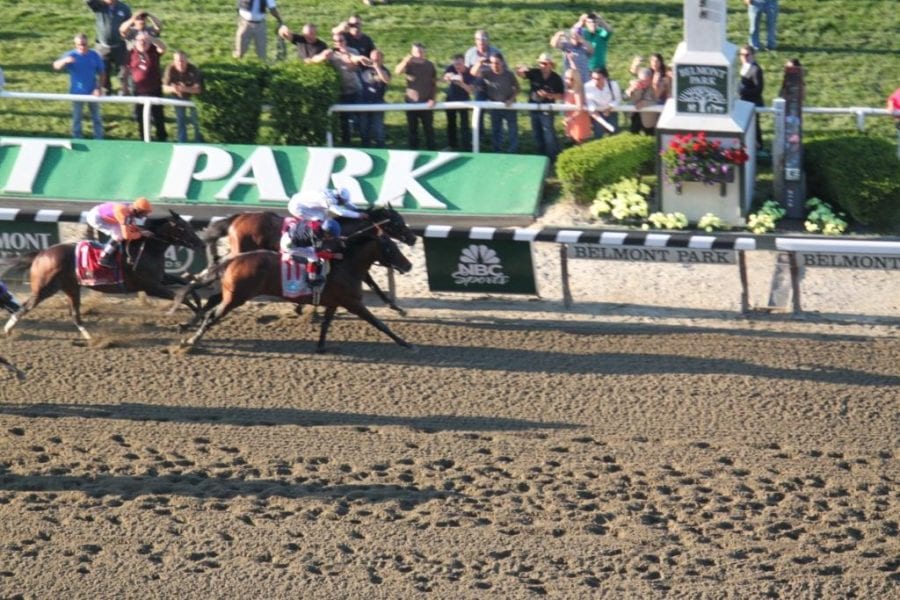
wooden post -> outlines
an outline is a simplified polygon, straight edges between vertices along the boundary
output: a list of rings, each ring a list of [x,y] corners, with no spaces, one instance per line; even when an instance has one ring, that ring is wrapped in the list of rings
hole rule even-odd
[[[795,252],[789,252],[788,254],[792,284],[793,306],[793,311],[795,314],[802,313],[800,293],[800,285],[799,270]]]
[[[573,302],[569,284],[569,280],[567,256],[567,244],[560,244],[559,248],[560,252],[561,280],[564,306],[567,308],[571,307]]]
[[[749,311],[749,298],[748,281],[745,250],[738,250],[738,259],[740,278],[742,287],[741,300],[741,312],[746,315]]]

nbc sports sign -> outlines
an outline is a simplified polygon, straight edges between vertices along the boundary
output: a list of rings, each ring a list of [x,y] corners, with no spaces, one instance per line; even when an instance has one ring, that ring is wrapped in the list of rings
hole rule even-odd
[[[500,240],[448,239],[426,237],[424,240],[429,289],[435,291],[474,293],[516,294],[537,295],[531,252],[531,242]]]

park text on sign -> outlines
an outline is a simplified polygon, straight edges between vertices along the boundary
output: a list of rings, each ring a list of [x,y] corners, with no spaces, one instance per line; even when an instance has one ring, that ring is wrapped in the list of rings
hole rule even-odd
[[[533,215],[539,202],[547,163],[546,157],[513,155],[307,147],[155,143],[147,144],[133,142],[0,137],[0,193],[17,197],[81,201],[114,201],[141,196],[172,203],[222,205],[237,209],[284,208],[292,194],[299,192],[317,192],[330,187],[348,189],[358,206],[393,206],[403,210],[434,214]]]
[[[900,255],[875,255],[820,253],[797,253],[800,258],[800,264],[805,267],[817,267],[878,270],[900,270]]]
[[[736,252],[732,250],[679,248],[632,246],[613,246],[593,244],[572,244],[567,247],[568,258],[577,259],[612,260],[631,262],[659,262],[701,264],[736,264]]]

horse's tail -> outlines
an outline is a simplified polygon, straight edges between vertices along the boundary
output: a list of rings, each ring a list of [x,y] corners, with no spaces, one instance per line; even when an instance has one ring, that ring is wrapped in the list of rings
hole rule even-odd
[[[7,273],[26,272],[31,266],[38,254],[38,252],[33,252],[2,259],[0,263],[0,278],[3,278]]]
[[[206,246],[208,265],[216,265],[220,261],[217,251],[218,241],[227,235],[230,227],[233,221],[241,215],[235,213],[225,218],[215,221],[199,232],[199,236]]]
[[[173,303],[167,314],[173,314],[176,310],[183,302],[184,298],[196,290],[204,288],[209,286],[220,280],[226,268],[232,261],[234,257],[228,257],[218,263],[210,266],[204,271],[193,279],[189,284],[176,293]]]

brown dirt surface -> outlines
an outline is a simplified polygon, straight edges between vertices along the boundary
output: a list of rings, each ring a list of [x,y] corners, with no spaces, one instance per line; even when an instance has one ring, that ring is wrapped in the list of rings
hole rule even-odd
[[[275,598],[422,597],[604,597],[892,597],[900,586],[898,457],[900,434],[900,341],[895,323],[761,316],[750,319],[704,312],[651,314],[586,304],[564,313],[551,302],[499,302],[411,298],[407,317],[375,309],[394,331],[418,346],[407,352],[367,325],[344,314],[332,326],[328,355],[314,354],[317,327],[282,304],[250,304],[213,329],[195,351],[181,352],[174,324],[186,314],[163,318],[163,305],[89,297],[86,323],[96,341],[81,343],[58,298],[39,307],[0,343],[2,353],[28,375],[24,383],[0,371],[0,597],[72,598],[255,597]]]

